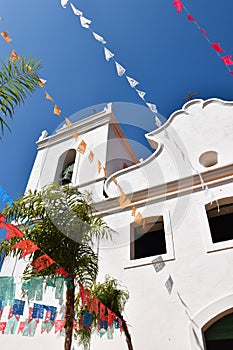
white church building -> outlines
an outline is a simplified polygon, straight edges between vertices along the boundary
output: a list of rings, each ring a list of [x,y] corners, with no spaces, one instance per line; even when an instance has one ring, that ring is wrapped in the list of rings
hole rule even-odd
[[[73,122],[70,126],[65,125],[49,136],[45,131],[37,141],[38,151],[26,189],[39,189],[51,182],[70,183],[81,191],[90,190],[94,203],[94,210],[101,215],[114,232],[112,242],[100,242],[98,248],[100,259],[100,271],[97,279],[101,281],[107,273],[116,278],[128,289],[130,297],[125,309],[125,316],[132,339],[134,350],[226,350],[233,349],[233,182],[233,103],[215,99],[204,100],[198,99],[187,102],[182,109],[174,112],[162,126],[145,134],[147,141],[154,151],[148,158],[139,160],[114,115],[114,105],[108,104],[100,111],[80,121]],[[27,350],[33,348],[39,350],[43,345],[53,349],[63,349],[64,338],[54,334],[42,334],[38,331],[35,337],[27,338],[20,335],[0,335],[2,349],[14,350],[17,345]],[[90,345],[93,350],[121,350],[128,349],[124,338],[116,329],[113,340],[94,335]],[[6,259],[0,276],[19,275],[22,268],[21,262],[13,266],[13,262]],[[88,150],[84,154],[76,152],[81,140],[85,140]],[[88,154],[91,149],[95,156],[92,164],[88,159]],[[123,204],[127,200],[128,205],[122,205],[120,197],[124,193]],[[98,172],[97,159],[102,165]],[[73,350],[78,348],[74,340]]]

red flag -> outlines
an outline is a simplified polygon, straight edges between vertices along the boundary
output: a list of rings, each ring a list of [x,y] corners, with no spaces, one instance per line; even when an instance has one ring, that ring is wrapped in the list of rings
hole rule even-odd
[[[79,286],[79,292],[82,303],[82,306],[84,306],[85,296],[84,288],[80,282],[78,282]]]
[[[180,0],[174,0],[173,4],[177,9],[178,15],[180,13],[183,7],[183,5]]]
[[[56,320],[55,323],[55,332],[56,334],[59,330],[61,334],[64,324],[64,320]]]
[[[12,238],[13,237],[17,237],[21,238],[24,237],[24,233],[20,231],[17,227],[11,224],[6,223],[4,227],[7,231],[6,240],[8,240]]]
[[[34,268],[35,266],[36,272],[38,272],[46,268],[55,263],[56,262],[52,259],[46,254],[45,254],[41,256],[31,263],[31,264]]]
[[[2,213],[0,213],[0,223],[1,223],[5,222],[6,218],[4,217]]]
[[[114,312],[113,313],[110,309],[106,309],[108,310],[108,326],[112,326],[114,320],[116,316]]]
[[[84,302],[88,307],[90,303],[90,291],[86,289],[85,288],[84,295]]]
[[[229,55],[222,57],[222,61],[223,61],[225,65],[233,65],[233,63],[232,58],[231,60],[232,55]]]
[[[29,324],[31,322],[33,318],[32,319],[33,307],[29,307],[28,321]]]
[[[93,297],[90,304],[90,308],[89,311],[90,313],[94,311],[97,315],[98,313],[98,306],[99,300],[95,297]]]
[[[195,22],[196,23],[197,22],[189,13],[188,16],[188,20],[191,21]]]
[[[69,277],[69,273],[62,267],[61,267],[59,268],[55,271],[55,272],[60,275],[62,275],[67,278]]]
[[[18,332],[18,334],[23,332],[25,324],[24,320],[23,322],[22,320],[19,325]]]
[[[22,258],[29,254],[31,254],[35,251],[39,249],[31,240],[23,240],[13,245],[12,248],[15,248],[22,249],[21,255],[20,257]]]
[[[7,322],[0,322],[0,331],[3,335],[6,327]]]
[[[201,28],[200,30],[205,38],[207,38],[206,31],[205,30]]]
[[[211,45],[215,51],[219,52],[223,52],[226,50],[224,50],[220,47],[220,43],[219,42],[217,43],[212,43]]]
[[[105,305],[103,305],[100,301],[100,319],[104,321],[105,319],[105,309],[106,309]]]

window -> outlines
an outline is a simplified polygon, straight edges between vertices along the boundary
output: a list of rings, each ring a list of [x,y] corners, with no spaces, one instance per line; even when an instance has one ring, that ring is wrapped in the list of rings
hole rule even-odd
[[[225,199],[219,200],[219,209],[217,206],[213,207],[213,205],[207,205],[206,207],[208,220],[211,233],[212,241],[214,243],[227,241],[233,239],[233,232],[232,228],[233,222],[233,202],[228,202],[233,198],[227,198],[229,199]]]
[[[204,336],[207,350],[232,350],[233,348],[233,315],[232,313],[225,316],[218,320],[214,323],[204,332]]]
[[[168,253],[167,252],[165,235],[163,219],[160,215],[160,217],[148,218],[146,220],[146,225],[142,226],[135,223],[131,224],[131,233],[130,254],[130,258],[131,260],[144,258]]]
[[[76,156],[76,151],[73,149],[71,149],[61,155],[59,159],[57,171],[57,174],[55,178],[55,181],[57,181],[64,185],[70,183],[71,183],[74,169],[75,160]]]

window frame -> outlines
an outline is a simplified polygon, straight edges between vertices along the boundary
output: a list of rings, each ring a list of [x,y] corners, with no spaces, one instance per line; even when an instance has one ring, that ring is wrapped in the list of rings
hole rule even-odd
[[[126,267],[124,268],[127,269],[148,265],[153,265],[153,260],[161,256],[164,262],[168,261],[175,260],[174,243],[173,238],[173,234],[171,224],[169,211],[166,212],[162,214],[164,215],[149,216],[144,218],[146,219],[148,224],[152,224],[156,222],[157,220],[162,218],[163,220],[166,248],[167,252],[163,254],[159,254],[147,257],[135,259],[131,259],[132,254],[131,251],[133,243],[134,233],[134,228],[139,225],[135,225],[135,221],[130,224],[130,241],[128,253],[128,262]]]

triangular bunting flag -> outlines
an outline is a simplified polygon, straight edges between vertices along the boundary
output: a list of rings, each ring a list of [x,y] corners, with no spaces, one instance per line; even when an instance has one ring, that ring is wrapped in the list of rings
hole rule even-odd
[[[140,212],[139,211],[135,217],[134,221],[138,224],[140,225],[143,218]]]
[[[55,105],[54,108],[53,113],[59,116],[61,116],[61,111],[58,107],[58,106]]]
[[[158,117],[156,115],[155,118],[155,123],[157,127],[161,127],[162,123]]]
[[[231,60],[232,55],[228,55],[226,56],[225,56],[221,58],[225,65],[233,65],[233,63],[232,58]]]
[[[89,156],[88,154],[88,159],[90,163],[92,163],[94,159],[94,155],[93,151],[90,151]]]
[[[38,85],[42,88],[43,88],[45,84],[47,81],[47,80],[39,78],[38,83]]]
[[[83,16],[80,16],[80,20],[81,26],[85,28],[89,28],[90,23],[91,25],[91,20],[88,19]]]
[[[56,262],[52,259],[46,254],[45,254],[41,256],[31,263],[31,264],[36,270],[36,272],[39,272],[44,269],[55,263]]]
[[[66,279],[67,278],[69,277],[69,273],[62,267],[58,268],[55,272],[59,275],[63,275]]]
[[[183,5],[180,0],[174,0],[173,4],[177,9],[178,15],[180,13],[183,7]]]
[[[6,223],[5,222],[4,227],[7,231],[6,240],[8,240],[14,237],[18,237],[20,238],[24,237],[24,233],[21,231],[15,226],[11,224]]]
[[[134,206],[132,207],[132,211],[131,215],[134,217],[135,217],[137,208],[138,207]]]
[[[77,131],[73,131],[73,136],[77,141],[78,137],[79,136]]]
[[[2,34],[1,35],[6,42],[8,43],[12,41],[11,37],[10,39],[7,32],[5,31],[0,33]]]
[[[93,35],[95,39],[103,44],[106,44],[106,42],[103,37],[94,32],[92,32]]]
[[[18,55],[15,50],[12,50],[10,57],[10,60],[15,61],[19,60],[20,57]]]
[[[156,105],[150,103],[146,103],[147,105],[153,113],[157,113],[158,112],[157,109]]]
[[[115,56],[114,55],[110,50],[109,50],[105,47],[104,48],[104,52],[106,61],[108,61]]]
[[[21,255],[20,257],[22,258],[29,254],[31,254],[35,251],[39,249],[31,240],[23,240],[19,242],[18,242],[12,246],[12,248],[17,249],[22,249]]]
[[[84,154],[86,150],[86,146],[87,146],[84,140],[82,140],[79,145],[77,149],[77,151],[81,153],[82,154]]]
[[[72,9],[75,15],[82,16],[83,16],[83,13],[77,9],[75,7],[71,2],[70,4]]]
[[[217,43],[212,43],[211,45],[216,52],[223,52],[226,50],[224,50],[220,47],[220,43],[219,42]]]
[[[115,61],[116,68],[118,76],[121,76],[119,77],[123,76],[126,71],[126,69],[117,62]]]
[[[65,120],[67,127],[70,127],[72,124],[68,118],[65,118]]]
[[[188,20],[191,21],[195,22],[196,24],[196,20],[189,14],[188,15]]]
[[[61,0],[61,6],[64,8],[66,8],[66,6],[68,2],[68,0]]]
[[[53,99],[46,91],[46,99],[47,99],[51,101],[53,101]]]
[[[138,92],[139,97],[143,99],[144,101],[144,97],[146,93],[142,91],[136,89],[137,94]]]
[[[128,76],[126,76],[127,79],[131,87],[134,88],[137,84],[138,86],[139,82]]]
[[[102,169],[102,165],[100,161],[98,159],[98,173],[100,173]]]

